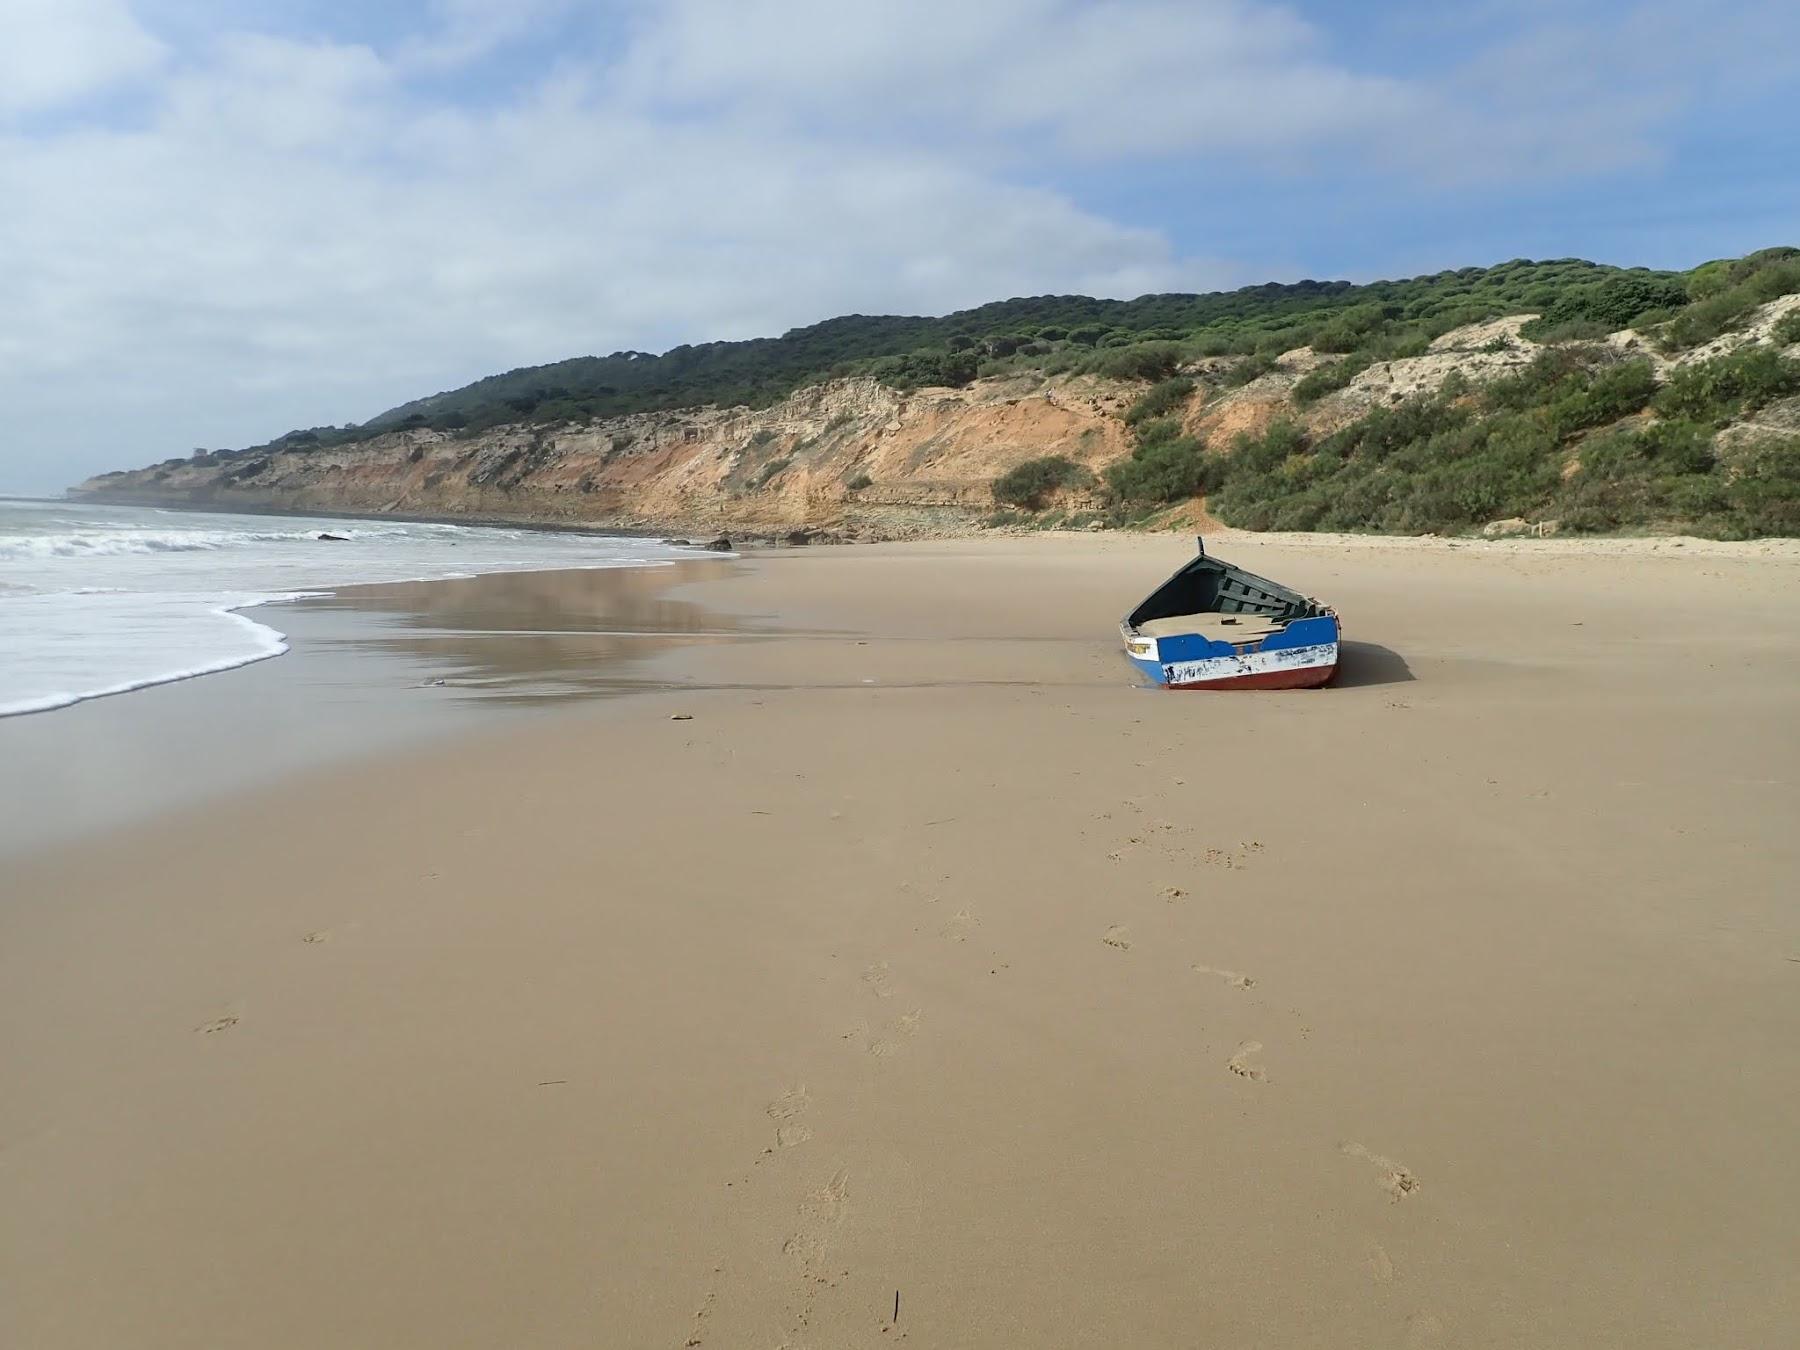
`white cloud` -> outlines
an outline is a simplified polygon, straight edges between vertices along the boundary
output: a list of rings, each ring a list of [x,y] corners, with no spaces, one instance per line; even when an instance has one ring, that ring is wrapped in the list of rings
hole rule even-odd
[[[577,7],[579,0],[432,0],[430,7],[435,23],[432,29],[402,44],[396,60],[404,68],[431,71],[451,70],[462,67],[528,35],[534,29]]]
[[[652,105],[746,104],[779,117],[848,117],[860,128],[901,118],[956,135],[1034,135],[1081,155],[1153,156],[1167,152],[1324,148],[1418,105],[1400,82],[1352,72],[1323,58],[1318,32],[1287,8],[1244,0],[1025,0],[877,0],[850,6],[835,0],[660,0],[646,8],[623,84],[632,96]]]
[[[1484,51],[1405,79],[1347,62],[1294,7],[1243,0],[629,0],[601,40],[581,37],[599,7],[574,0],[434,0],[430,22],[396,40],[333,41],[289,13],[296,36],[245,27],[225,0],[154,0],[158,41],[120,0],[0,0],[0,366],[0,485],[56,486],[89,471],[207,444],[245,443],[301,423],[342,420],[495,370],[587,352],[766,334],[847,311],[934,312],[1015,294],[1075,291],[1119,296],[1268,279],[1270,258],[1232,262],[1184,254],[1164,233],[1108,217],[1049,185],[1060,170],[1127,170],[1139,188],[1232,164],[1240,174],[1360,176],[1404,205],[1444,183],[1534,182],[1655,162],[1666,123],[1698,90],[1721,97],[1732,54],[1765,85],[1794,66],[1794,11],[1766,5],[1719,33],[1668,0],[1651,0],[1609,45],[1600,19],[1578,6],[1500,5],[1481,19]],[[1686,60],[1661,52],[1661,32],[1675,36]],[[569,37],[549,50],[544,23]]]
[[[54,109],[143,75],[155,67],[164,56],[163,46],[139,25],[124,0],[0,0],[0,116]]]
[[[54,487],[95,469],[161,457],[199,443],[248,443],[298,424],[366,417],[394,402],[503,368],[588,352],[767,334],[849,310],[936,312],[1005,295],[1059,290],[1119,295],[1216,284],[1232,275],[1218,266],[1179,258],[1160,233],[1105,220],[1052,191],[1008,181],[944,154],[897,145],[873,147],[724,120],[662,120],[615,98],[599,75],[560,75],[495,108],[461,108],[409,94],[400,66],[365,47],[230,32],[182,56],[142,121],[126,126],[76,125],[49,135],[0,134],[0,177],[15,208],[0,214],[0,270],[0,405],[8,409],[0,484]]]

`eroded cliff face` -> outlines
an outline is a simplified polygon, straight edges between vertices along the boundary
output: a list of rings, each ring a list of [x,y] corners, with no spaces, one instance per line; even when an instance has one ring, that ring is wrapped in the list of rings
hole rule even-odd
[[[1130,449],[1120,414],[1136,391],[1130,386],[1082,378],[1022,378],[903,393],[863,378],[809,388],[766,410],[710,408],[634,415],[578,427],[506,427],[467,437],[422,430],[396,431],[356,445],[184,461],[92,478],[77,491],[109,500],[232,507],[482,518],[646,528],[784,531],[811,527],[867,536],[936,533],[967,527],[992,508],[991,481],[1027,459],[1059,453],[1096,471]]]
[[[1122,416],[1147,385],[1082,376],[1020,375],[955,388],[899,392],[870,379],[844,380],[805,389],[767,410],[703,408],[640,414],[585,425],[504,427],[472,436],[421,430],[395,431],[349,447],[284,449],[181,461],[92,478],[76,491],[104,500],[322,512],[380,513],[668,530],[779,533],[807,529],[865,538],[958,533],[972,528],[993,511],[992,482],[1028,459],[1061,454],[1096,473],[1132,452],[1132,434]],[[1258,434],[1277,418],[1291,418],[1313,435],[1325,434],[1382,407],[1436,390],[1453,374],[1478,384],[1529,366],[1541,348],[1519,332],[1530,315],[1516,315],[1452,330],[1419,356],[1372,363],[1344,386],[1306,404],[1295,399],[1295,385],[1311,371],[1336,359],[1302,347],[1284,353],[1270,371],[1232,388],[1233,358],[1205,359],[1185,368],[1195,387],[1177,413],[1185,431],[1226,452],[1239,434]],[[1747,327],[1696,350],[1666,358],[1630,329],[1606,339],[1620,357],[1647,358],[1659,375],[1770,335],[1781,317],[1800,308],[1800,294],[1763,305]],[[1792,400],[1745,424],[1742,435],[1791,431]],[[1169,506],[1153,523],[1208,528],[1203,502]],[[1056,514],[1102,505],[1094,489],[1056,494]]]

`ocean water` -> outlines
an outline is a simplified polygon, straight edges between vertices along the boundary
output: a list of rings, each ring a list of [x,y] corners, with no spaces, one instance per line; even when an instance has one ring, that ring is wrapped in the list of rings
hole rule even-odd
[[[165,509],[0,498],[0,716],[52,710],[87,699],[227,670],[284,653],[278,602],[354,584],[469,576],[491,572],[660,565],[684,556],[680,550],[650,540],[450,524],[190,512]]]

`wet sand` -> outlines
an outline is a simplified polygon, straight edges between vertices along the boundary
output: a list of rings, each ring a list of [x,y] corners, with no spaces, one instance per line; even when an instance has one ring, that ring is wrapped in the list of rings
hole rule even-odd
[[[194,1346],[1428,1346],[1655,1347],[1784,1344],[1800,1317],[1800,837],[1800,570],[1793,553],[1235,543],[1219,552],[1336,603],[1350,638],[1341,685],[1321,693],[1174,695],[1138,689],[1116,649],[1116,616],[1187,555],[1182,540],[1099,536],[805,551],[679,580],[652,600],[686,636],[631,664],[592,658],[580,602],[410,597],[416,622],[380,622],[381,640],[445,644],[388,657],[550,696],[531,717],[471,716],[462,734],[299,774],[11,864],[0,918],[0,1342],[37,1347]],[[573,698],[610,679],[633,697]]]

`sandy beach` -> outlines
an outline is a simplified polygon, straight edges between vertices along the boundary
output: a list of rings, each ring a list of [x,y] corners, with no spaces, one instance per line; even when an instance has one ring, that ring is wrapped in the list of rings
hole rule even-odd
[[[1316,693],[1172,694],[1141,689],[1118,649],[1117,617],[1190,554],[1191,540],[1104,534],[804,550],[650,574],[542,574],[343,594],[338,610],[410,608],[414,635],[376,634],[406,674],[383,699],[462,696],[422,680],[444,669],[531,706],[329,759],[8,859],[0,919],[0,1343],[39,1350],[136,1347],[1084,1347],[1778,1346],[1800,1325],[1800,556],[1795,547],[1230,540],[1215,551],[1337,605],[1349,643],[1339,684]],[[355,719],[355,697],[276,708],[307,652],[307,616],[295,615],[296,654],[170,693],[174,735],[255,734],[256,717]],[[129,716],[133,696],[31,730]],[[208,733],[208,695],[236,709]]]

